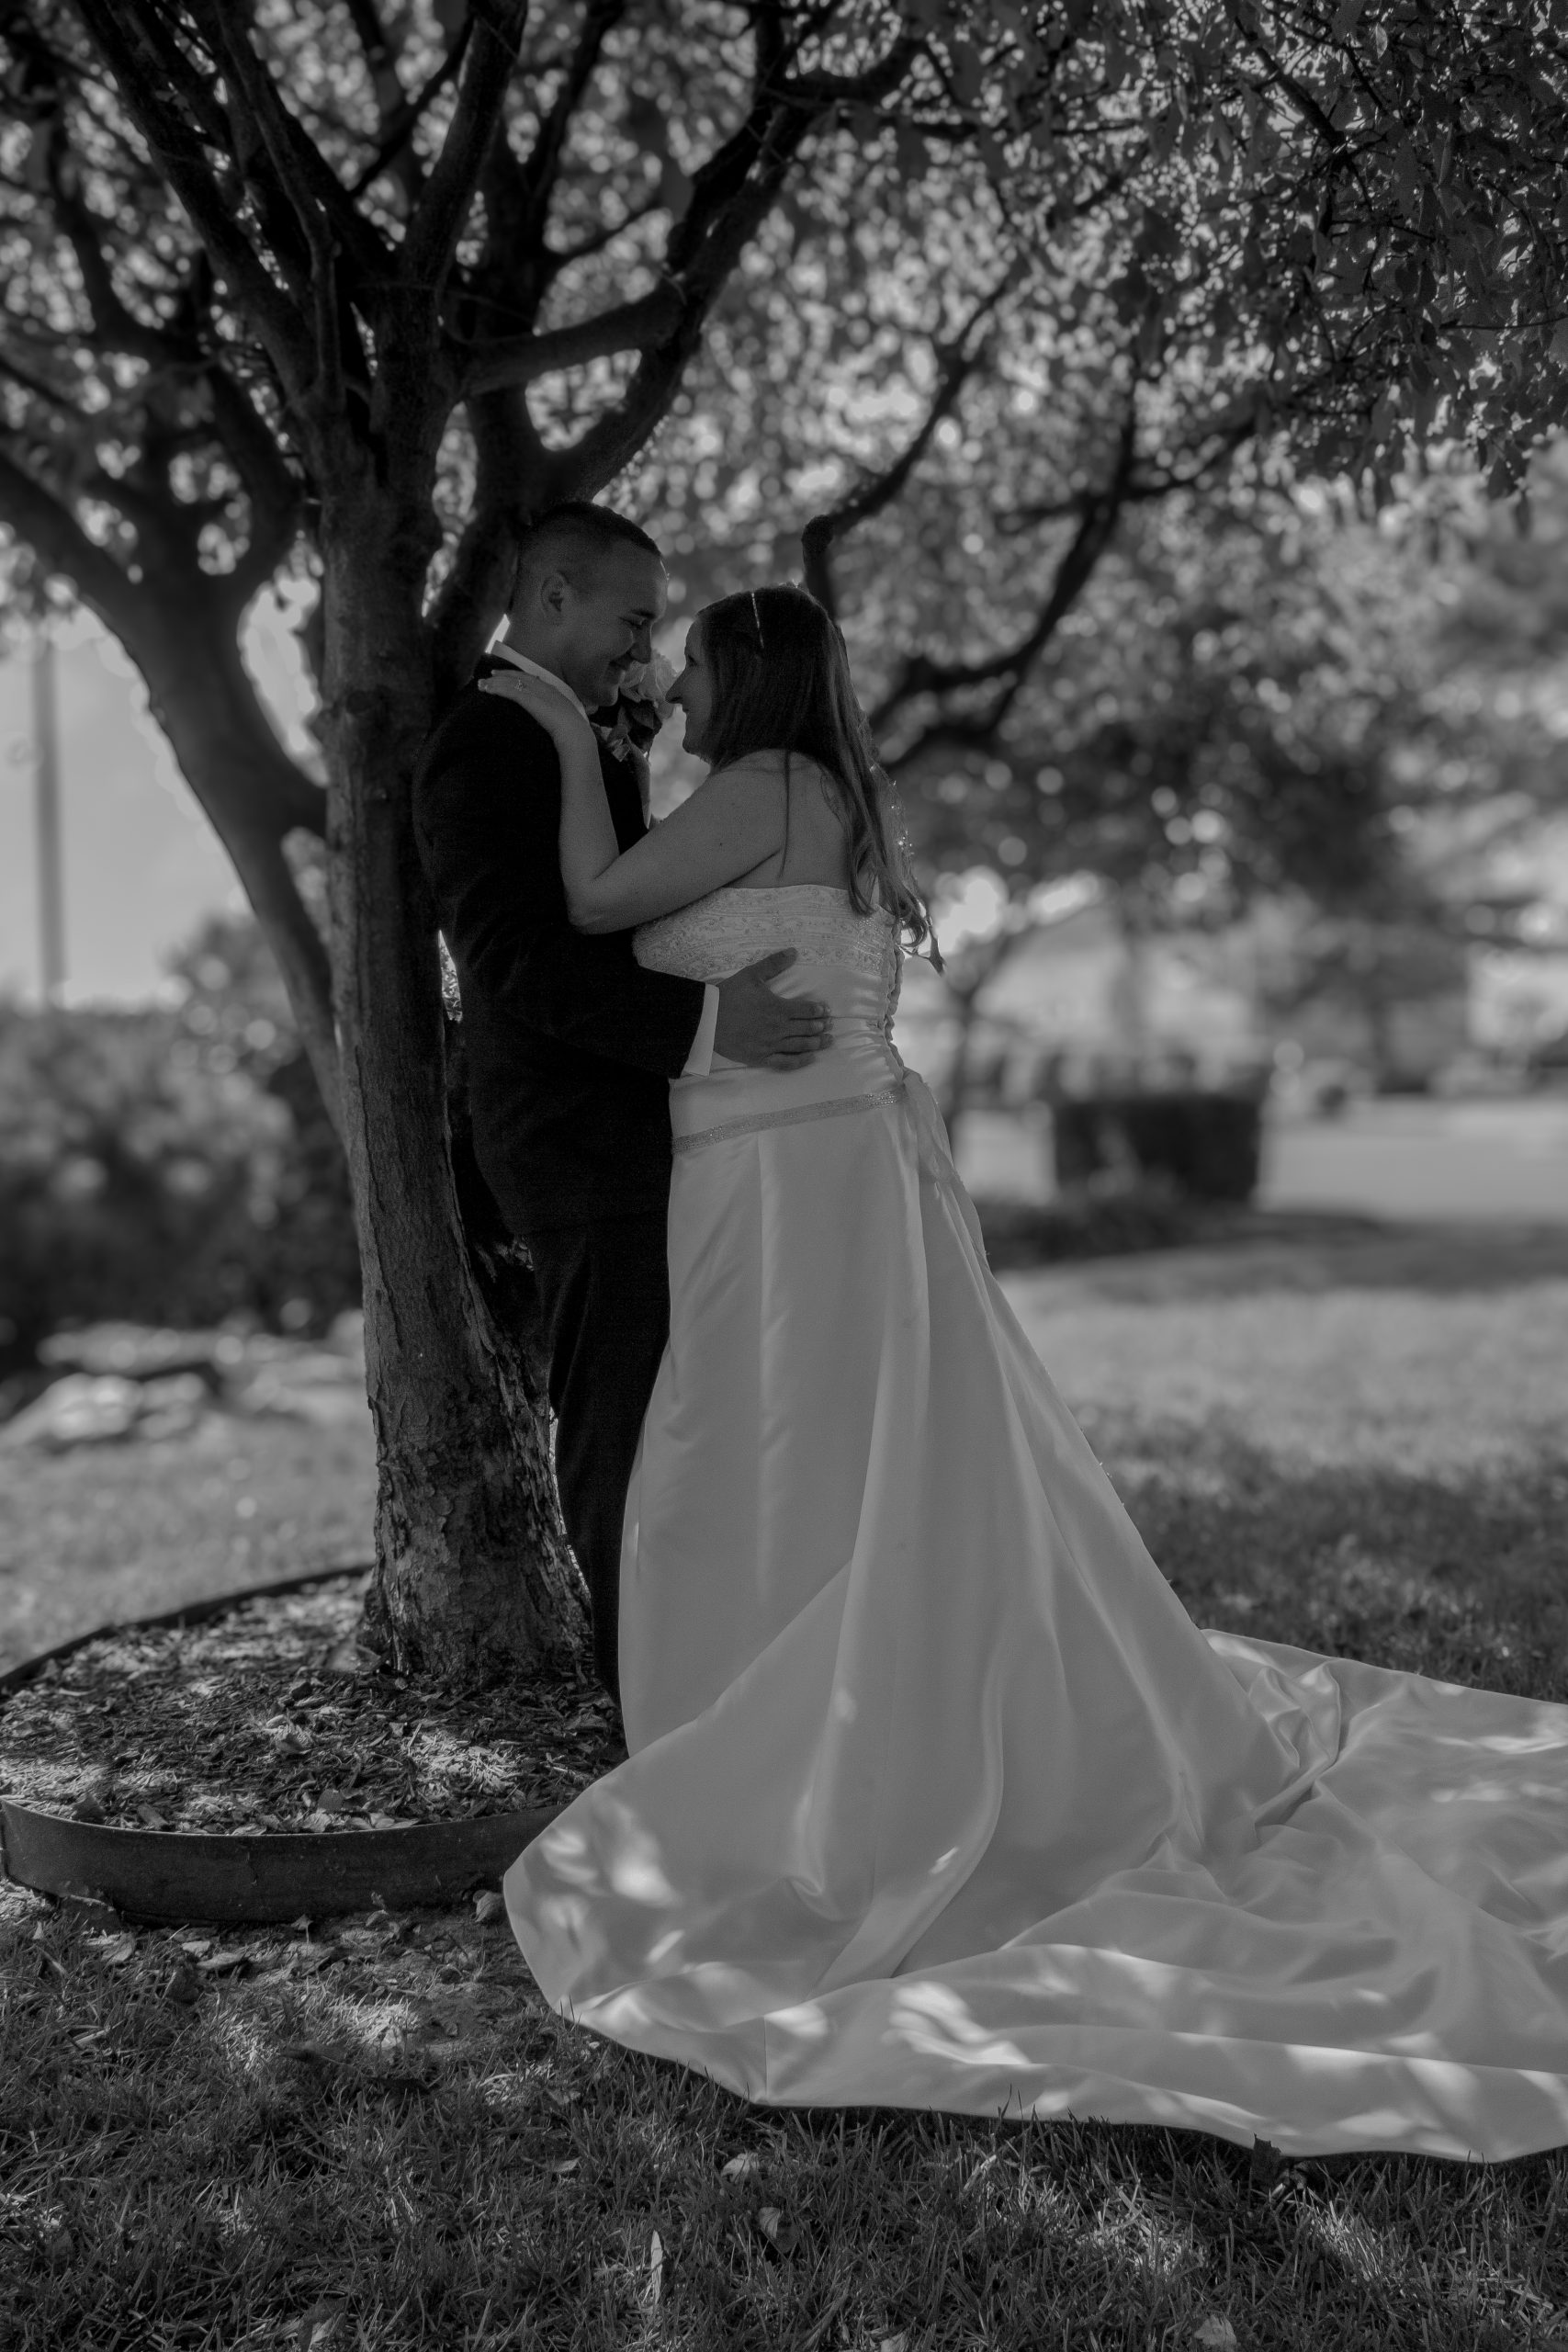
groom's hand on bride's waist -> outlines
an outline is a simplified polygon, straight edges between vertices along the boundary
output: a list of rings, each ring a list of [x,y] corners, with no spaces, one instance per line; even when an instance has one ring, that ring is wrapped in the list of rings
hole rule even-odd
[[[769,983],[797,959],[797,950],[791,948],[773,952],[719,984],[717,1018],[714,1036],[714,1051],[729,1061],[780,1069],[799,1068],[830,1042],[831,1027],[829,1008],[818,1000],[781,997]]]

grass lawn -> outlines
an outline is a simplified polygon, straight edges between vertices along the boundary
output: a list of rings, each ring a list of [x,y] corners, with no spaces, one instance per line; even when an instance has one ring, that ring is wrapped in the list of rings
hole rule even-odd
[[[1276,2166],[1201,2135],[908,2115],[754,2109],[695,2076],[572,2033],[534,1996],[505,1928],[462,1915],[255,1932],[187,1953],[188,1935],[111,1932],[10,1888],[0,1893],[0,2346],[397,2352],[407,2346],[866,2348],[1101,2352],[1189,2346],[1333,2352],[1568,2346],[1568,2154],[1488,2169],[1382,2156]],[[1010,1281],[1013,1299],[1159,1556],[1199,1620],[1499,1688],[1567,1697],[1568,1238],[1469,1229],[1107,1261]],[[195,1587],[189,1560],[235,1582],[363,1549],[368,1491],[363,1448],[250,1429],[201,1453],[80,1454],[6,1480],[7,1638],[14,1645]],[[243,1572],[231,1555],[238,1496],[254,1497]]]
[[[0,1671],[75,1634],[106,1623],[155,1613],[196,1598],[370,1557],[375,1476],[369,1426],[322,1430],[288,1420],[213,1415],[188,1439],[69,1452],[0,1455]]]

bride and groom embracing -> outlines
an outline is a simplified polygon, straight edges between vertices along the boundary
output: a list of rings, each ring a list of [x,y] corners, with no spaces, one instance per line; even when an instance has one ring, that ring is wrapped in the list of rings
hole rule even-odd
[[[620,1694],[629,1753],[525,1850],[504,1884],[513,1930],[547,1998],[582,2025],[775,2104],[875,2104],[1179,2124],[1303,2153],[1377,2146],[1501,2158],[1568,2141],[1568,1710],[1196,1628],[1163,1578],[995,1283],[933,1105],[890,1041],[901,956],[928,929],[835,628],[802,590],[760,586],[699,614],[672,694],[709,778],[664,824],[647,830],[637,764],[602,741],[587,717],[649,651],[666,591],[654,543],[607,510],[577,505],[544,517],[525,541],[507,635],[425,752],[415,821],[464,998],[479,1163],[534,1261],[548,1319],[562,1511],[592,1593],[600,1669]]]

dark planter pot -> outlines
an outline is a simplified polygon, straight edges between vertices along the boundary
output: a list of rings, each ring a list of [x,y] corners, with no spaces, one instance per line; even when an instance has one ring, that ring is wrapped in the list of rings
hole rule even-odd
[[[1259,1181],[1262,1133],[1262,1102],[1235,1093],[1191,1091],[1134,1092],[1059,1100],[1052,1105],[1054,1168],[1057,1186],[1066,1193],[1080,1190],[1115,1173],[1162,1181],[1190,1199],[1243,1204],[1254,1196]]]
[[[545,1807],[464,1821],[444,1821],[382,1830],[231,1836],[125,1829],[80,1822],[0,1796],[0,1867],[16,1883],[62,1897],[105,1903],[128,1918],[166,1924],[243,1925],[332,1917],[384,1905],[390,1908],[434,1907],[453,1904],[476,1887],[491,1885],[559,1808]],[[99,1627],[62,1643],[0,1676],[0,1701],[51,1662],[115,1632],[207,1623],[244,1602],[329,1582],[333,1572],[315,1572],[244,1589],[128,1623]],[[335,1573],[360,1576],[359,1566]]]

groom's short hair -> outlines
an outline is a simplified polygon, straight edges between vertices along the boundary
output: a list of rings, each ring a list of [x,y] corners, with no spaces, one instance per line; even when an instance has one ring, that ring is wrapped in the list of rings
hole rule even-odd
[[[606,559],[617,547],[631,544],[662,561],[660,550],[651,537],[634,522],[610,509],[588,501],[570,501],[548,509],[529,525],[520,538],[507,610],[513,611],[525,592],[553,572],[559,572],[574,589],[589,585]]]

